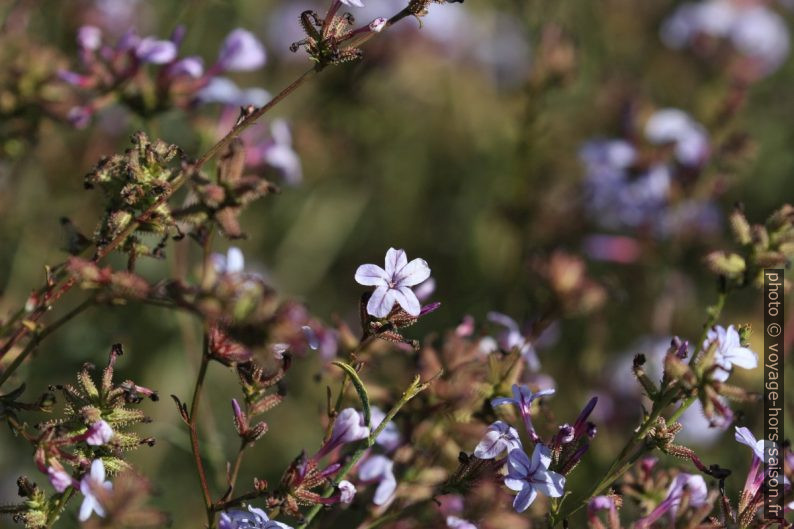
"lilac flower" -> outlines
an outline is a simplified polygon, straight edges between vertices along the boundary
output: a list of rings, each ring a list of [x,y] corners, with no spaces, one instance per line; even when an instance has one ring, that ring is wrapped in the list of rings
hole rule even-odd
[[[534,442],[538,442],[539,437],[535,431],[531,421],[530,409],[533,401],[539,398],[555,394],[555,389],[547,389],[534,393],[527,387],[514,384],[512,387],[513,398],[502,397],[491,400],[491,406],[495,407],[507,404],[512,404],[516,405],[522,417],[527,432]]]
[[[477,526],[466,520],[451,515],[446,517],[446,524],[449,529],[477,529]]]
[[[114,433],[110,425],[105,420],[101,420],[91,425],[87,432],[85,440],[87,444],[94,446],[101,446],[107,444],[113,437]]]
[[[270,122],[271,135],[270,139],[255,146],[246,152],[246,161],[248,165],[255,166],[265,164],[276,169],[282,173],[287,184],[296,185],[302,181],[302,168],[299,156],[292,147],[292,138],[289,126],[285,120],[277,119]]]
[[[419,316],[421,309],[420,302],[410,287],[420,284],[429,277],[431,272],[426,260],[418,258],[408,262],[405,250],[390,248],[387,252],[385,262],[385,269],[373,264],[365,264],[360,266],[355,273],[355,279],[360,285],[377,287],[370,298],[367,307],[367,312],[371,315],[381,319],[387,316],[396,302],[411,316]]]
[[[342,4],[343,4],[350,7],[364,7],[363,1],[359,0],[340,0]]]
[[[266,63],[266,53],[264,47],[254,35],[248,31],[243,29],[235,29],[225,39],[221,49],[217,63],[217,69],[221,71],[246,71],[258,69]]]
[[[688,506],[698,508],[706,504],[708,493],[708,488],[702,476],[683,473],[676,476],[668,489],[666,498],[649,514],[637,522],[637,529],[644,529],[650,527],[653,523],[669,512],[671,519],[675,519],[681,501],[685,495],[688,497]]]
[[[226,105],[238,107],[252,105],[260,107],[266,104],[271,98],[270,94],[263,89],[259,88],[241,89],[232,81],[224,77],[213,77],[209,83],[196,93],[197,100],[203,103],[220,103]]]
[[[397,482],[393,472],[393,461],[382,455],[372,455],[365,460],[361,465],[358,472],[358,478],[364,482],[379,482],[373,500],[374,504],[380,506],[386,504],[391,498],[396,490]]]
[[[59,465],[54,465],[47,468],[48,479],[56,491],[60,493],[64,492],[68,487],[77,485],[79,486],[69,473],[68,473]]]
[[[168,69],[169,75],[174,77],[183,76],[187,76],[196,79],[201,78],[204,72],[204,67],[203,58],[196,56],[190,56],[179,60],[170,65]]]
[[[512,490],[520,493],[514,498],[513,507],[518,512],[523,512],[530,506],[539,492],[550,497],[561,497],[564,491],[565,479],[561,474],[548,470],[551,460],[551,452],[548,447],[539,443],[535,447],[531,460],[522,449],[513,449],[508,456],[508,474],[504,481],[505,485]]]
[[[340,497],[339,502],[346,504],[350,504],[353,500],[356,493],[356,488],[351,482],[346,480],[342,480],[338,485],[338,488],[340,492]]]
[[[211,254],[211,262],[216,273],[224,275],[232,275],[241,273],[244,269],[244,256],[242,252],[239,248],[232,246],[227,251],[226,255],[215,253]]]
[[[375,442],[384,448],[388,452],[395,450],[402,442],[402,437],[396,425],[393,421],[389,421],[377,438]],[[373,431],[379,427],[386,417],[386,415],[380,408],[373,406],[371,409],[371,427]]]
[[[537,371],[540,369],[540,363],[535,350],[531,342],[525,338],[518,326],[517,322],[508,316],[498,312],[492,311],[487,314],[487,319],[504,327],[504,332],[499,335],[497,339],[500,346],[507,351],[518,350],[530,370]]]
[[[497,457],[505,451],[510,452],[515,449],[523,448],[518,433],[513,427],[502,421],[496,421],[488,427],[485,435],[474,450],[474,456],[480,459],[493,459]]]
[[[264,510],[253,507],[249,505],[247,511],[236,509],[227,511],[221,513],[218,525],[219,529],[291,529],[293,528],[283,523],[270,520]]]
[[[166,64],[172,62],[177,56],[177,47],[171,40],[159,40],[152,37],[146,37],[139,42],[135,49],[135,54],[138,59],[146,63],[159,64]]]
[[[750,447],[755,457],[761,460],[764,460],[764,439],[757,440],[750,430],[745,427],[735,427],[735,440],[740,443]]]
[[[648,120],[645,126],[645,137],[654,144],[663,144],[670,143],[675,145],[675,155],[679,162],[688,166],[697,166],[703,163],[708,156],[709,146],[708,136],[704,128],[686,113],[678,109],[671,108],[657,110]]]
[[[79,28],[77,35],[77,42],[81,49],[96,51],[100,48],[102,41],[102,33],[100,29],[94,26],[87,25]]]
[[[722,382],[727,380],[733,367],[736,366],[746,369],[755,369],[758,365],[757,354],[748,348],[741,346],[739,335],[735,328],[731,325],[726,329],[718,325],[708,331],[706,340],[703,345],[703,349],[707,349],[714,341],[716,344],[715,363],[717,367],[712,374],[712,379]]]
[[[106,475],[104,466],[101,459],[96,459],[92,462],[89,474],[83,477],[80,483],[80,490],[84,497],[79,513],[79,521],[86,521],[94,512],[100,517],[105,517],[105,511],[95,494],[95,490],[103,489],[108,490],[112,489],[112,483],[105,480]]]
[[[344,444],[353,442],[367,438],[370,434],[370,430],[364,422],[363,418],[354,408],[345,408],[337,416],[335,420],[330,438],[324,444],[315,456],[315,459],[320,459],[335,449]]]

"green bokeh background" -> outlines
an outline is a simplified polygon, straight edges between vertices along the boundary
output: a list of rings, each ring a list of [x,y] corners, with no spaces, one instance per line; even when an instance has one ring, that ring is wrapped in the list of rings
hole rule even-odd
[[[330,68],[275,109],[273,115],[289,120],[304,169],[304,183],[253,204],[241,219],[248,238],[240,243],[250,269],[264,272],[281,293],[305,301],[316,316],[328,321],[337,316],[355,325],[360,288],[352,279],[356,265],[380,261],[387,247],[405,248],[410,258],[420,256],[430,263],[442,308],[410,331],[412,338],[456,325],[466,313],[482,321],[488,310],[500,310],[522,321],[537,316],[545,293],[527,263],[558,248],[579,253],[584,236],[596,230],[582,212],[578,148],[588,137],[617,135],[621,105],[628,100],[680,108],[703,120],[726,91],[727,80],[718,68],[683,52],[668,51],[658,40],[658,24],[676,3],[623,0],[487,1],[469,0],[463,5],[431,6],[431,17],[444,17],[446,11],[466,9],[471,26],[457,26],[456,39],[469,39],[497,13],[511,21],[530,49],[530,63],[511,67],[518,77],[505,81],[486,63],[412,30],[389,31],[368,45],[363,61]],[[198,156],[211,143],[219,109],[207,106],[190,115],[174,111],[145,124],[117,109],[104,114],[105,129],[95,124],[82,132],[52,121],[42,122],[38,142],[14,159],[0,160],[0,311],[10,313],[43,278],[42,264],[59,262],[64,256],[58,218],[65,216],[90,233],[102,209],[97,194],[83,190],[82,177],[100,156],[125,149],[130,133],[142,127]],[[611,362],[645,335],[697,337],[707,304],[714,302],[715,282],[703,269],[700,258],[709,250],[730,246],[726,232],[703,239],[677,239],[651,244],[640,263],[633,265],[590,263],[591,274],[608,287],[609,301],[598,313],[562,322],[558,343],[540,353],[545,371],[557,379],[556,416],[568,418],[601,383]],[[127,353],[119,363],[120,376],[160,390],[161,395],[189,396],[196,368],[200,331],[194,321],[153,307],[130,306],[92,310],[47,340],[21,374],[32,396],[52,384],[70,381],[83,361],[102,364],[112,343],[123,342]],[[790,98],[794,64],[790,59],[772,76],[755,84],[735,127],[751,135],[757,153],[726,178],[727,188],[716,198],[723,214],[739,199],[756,222],[794,195],[794,99]],[[228,30],[245,26],[268,44],[269,61],[263,70],[234,77],[242,86],[261,86],[274,93],[307,67],[308,62],[275,51],[269,35],[277,9],[302,0],[178,1],[139,2],[136,22],[142,34],[167,35],[177,23],[188,25],[183,51],[212,59]],[[258,475],[275,483],[281,470],[302,448],[316,446],[322,434],[315,426],[324,403],[319,362],[308,357],[289,373],[290,399],[267,416],[271,432],[248,457],[242,480]],[[159,439],[156,447],[135,451],[130,461],[153,479],[159,494],[155,501],[173,514],[176,527],[198,527],[201,517],[186,433],[167,398],[143,406],[155,421],[140,430]],[[37,1],[25,34],[33,41],[60,49],[66,58],[75,56],[74,33],[92,12],[89,1]],[[217,428],[203,440],[218,480],[236,445],[227,403],[236,390],[231,374],[216,368],[210,373],[210,406]],[[577,63],[565,80],[539,89],[536,51],[543,26],[558,24],[574,45]],[[45,482],[34,468],[27,445],[0,430],[0,503],[15,501],[15,477],[25,473]],[[607,465],[631,430],[601,429],[588,460],[569,481],[573,487],[592,482]],[[761,324],[761,293],[748,290],[731,299],[722,322]],[[707,457],[737,470],[729,489],[740,488],[749,455],[726,434]],[[164,261],[140,262],[142,274],[156,278],[169,274],[174,252]],[[760,388],[760,370],[737,377],[746,387]],[[750,407],[748,421],[760,429],[759,407]],[[71,293],[56,312],[78,302],[80,293]],[[195,259],[199,250],[185,240],[181,250]],[[756,333],[751,344],[761,351],[761,335]]]

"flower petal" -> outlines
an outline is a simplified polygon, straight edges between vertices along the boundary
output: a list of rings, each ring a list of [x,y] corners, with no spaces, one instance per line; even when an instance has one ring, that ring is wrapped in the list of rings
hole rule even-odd
[[[524,512],[533,502],[537,495],[537,491],[536,491],[530,486],[525,486],[519,493],[514,500],[513,505],[514,509],[518,512]]]
[[[393,293],[395,291],[383,286],[379,286],[372,294],[367,305],[367,311],[369,314],[378,318],[384,318],[389,314],[394,304],[395,300]]]
[[[408,287],[403,286],[396,289],[390,289],[392,294],[397,303],[411,316],[419,316],[421,310],[421,306],[418,299],[412,290]]]
[[[390,279],[394,277],[407,263],[407,257],[405,251],[401,249],[389,248],[386,254],[385,263],[385,270]]]
[[[360,284],[366,286],[387,286],[389,277],[384,269],[374,264],[365,264],[358,267],[355,274],[355,281]]]
[[[91,515],[94,510],[94,506],[96,502],[93,496],[86,496],[83,501],[81,505],[78,517],[80,521],[85,521],[89,519]]]
[[[560,497],[564,493],[565,479],[561,474],[551,471],[542,471],[535,474],[532,481],[533,487],[537,489],[540,492],[550,497]]]
[[[395,279],[395,283],[399,286],[404,286],[408,287],[417,285],[430,277],[431,271],[426,261],[420,258],[416,258],[411,261],[400,269],[397,270],[397,276]]]
[[[379,506],[383,505],[389,501],[395,492],[397,486],[397,482],[393,474],[390,471],[381,481],[377,488],[373,499],[373,503]]]
[[[551,462],[551,452],[549,448],[541,444],[537,444],[534,450],[532,455],[531,466],[534,471],[540,468],[544,469],[548,469]]]
[[[92,479],[99,483],[104,482],[106,474],[105,469],[103,463],[101,459],[95,459],[91,465],[90,475]]]
[[[244,269],[244,256],[241,250],[237,247],[232,246],[227,250],[226,267],[226,273],[231,274],[241,273]]]
[[[735,347],[725,353],[724,358],[733,365],[747,369],[755,369],[758,365],[758,360],[755,352],[754,352],[748,348],[742,347]]]

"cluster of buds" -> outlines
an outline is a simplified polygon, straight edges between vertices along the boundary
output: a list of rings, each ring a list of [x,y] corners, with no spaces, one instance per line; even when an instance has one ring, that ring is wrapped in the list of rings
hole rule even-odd
[[[794,257],[794,206],[786,204],[771,215],[763,225],[749,223],[741,207],[737,206],[730,216],[730,224],[734,239],[742,247],[739,252],[714,251],[706,256],[706,263],[710,270],[726,281],[726,287],[739,287],[751,284],[761,287],[764,281],[763,272],[764,268],[781,268],[789,265]],[[786,280],[784,284],[785,291],[790,288],[790,283]]]
[[[144,133],[140,132],[132,137],[133,147],[123,154],[102,159],[85,177],[86,189],[100,188],[106,197],[105,215],[96,230],[94,240],[98,248],[104,247],[136,223],[135,230],[164,235],[175,224],[165,201],[172,189],[172,184],[182,171],[180,164],[175,164],[182,156],[179,148],[159,140],[152,142]],[[132,234],[128,234],[120,248],[133,255],[152,255],[156,253]],[[139,218],[145,212],[145,218]]]
[[[77,39],[81,71],[60,70],[59,77],[65,82],[79,89],[86,100],[69,111],[68,118],[76,127],[85,127],[97,111],[117,101],[121,102],[131,110],[142,116],[147,117],[174,107],[186,108],[197,102],[226,101],[229,96],[227,86],[231,81],[219,76],[227,72],[256,70],[264,65],[266,57],[264,48],[250,32],[240,29],[232,31],[224,41],[216,62],[205,71],[203,58],[196,56],[179,57],[179,48],[185,36],[185,27],[178,26],[167,41],[151,37],[140,38],[133,30],[128,31],[113,45],[106,43],[99,27],[83,26],[78,31]],[[265,99],[260,97],[255,100],[260,105],[266,103]],[[147,69],[146,64],[157,67],[154,71]]]
[[[352,498],[351,489],[354,495],[355,489],[349,482],[343,481],[338,485],[336,494],[327,497],[322,494],[322,490],[318,490],[333,484],[333,479],[343,465],[339,463],[332,463],[322,469],[317,457],[308,458],[305,453],[301,453],[290,465],[283,475],[280,484],[281,493],[277,500],[287,513],[293,516],[300,517],[300,506],[317,505],[333,505],[344,501],[348,504]]]
[[[98,384],[92,377],[93,366],[87,365],[77,374],[78,385],[61,385],[51,388],[61,392],[65,400],[64,417],[44,422],[38,425],[39,434],[30,433],[25,426],[19,426],[17,431],[35,447],[34,460],[39,470],[47,476],[56,493],[48,496],[43,490],[30,483],[27,478],[20,478],[20,495],[27,499],[18,509],[17,518],[30,529],[48,526],[62,513],[68,489],[79,490],[84,496],[80,514],[81,520],[86,520],[92,512],[105,513],[104,504],[98,497],[97,489],[109,489],[109,482],[105,482],[105,471],[115,474],[130,468],[122,457],[122,452],[136,448],[143,444],[154,445],[154,438],[142,438],[130,430],[131,426],[148,420],[142,411],[128,406],[142,402],[143,398],[158,399],[157,393],[127,380],[118,385],[113,382],[116,359],[123,353],[120,345],[113,345],[107,366],[103,371]]]

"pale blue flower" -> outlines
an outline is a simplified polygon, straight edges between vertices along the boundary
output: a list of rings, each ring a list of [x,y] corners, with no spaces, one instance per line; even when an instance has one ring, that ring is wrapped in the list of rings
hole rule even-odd
[[[539,492],[550,497],[560,497],[564,494],[565,479],[562,475],[548,469],[551,462],[551,450],[543,444],[536,444],[531,460],[522,449],[513,449],[508,456],[508,475],[504,480],[505,486],[518,493],[513,502],[514,509],[518,512],[524,512],[536,498]]]
[[[104,517],[106,513],[104,508],[95,495],[95,491],[103,489],[108,490],[112,490],[112,483],[109,481],[105,481],[106,474],[104,466],[100,459],[95,459],[91,465],[90,472],[81,479],[80,486],[80,490],[84,497],[79,512],[79,521],[87,521],[94,512],[100,517]]]
[[[489,426],[484,436],[477,446],[474,451],[474,456],[480,459],[494,459],[506,451],[508,454],[511,450],[522,448],[522,445],[518,433],[513,427],[502,421],[497,421]]]
[[[396,302],[411,316],[419,316],[421,311],[420,302],[410,287],[418,285],[430,277],[430,268],[425,260],[418,258],[408,262],[405,250],[390,248],[387,252],[385,260],[385,269],[373,264],[365,264],[360,266],[355,273],[355,279],[360,285],[376,287],[367,305],[367,313],[380,319],[386,317],[391,311]]]

